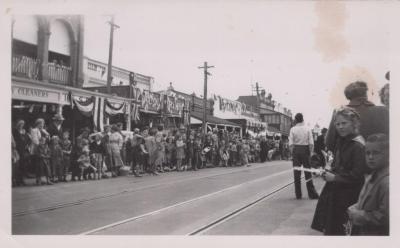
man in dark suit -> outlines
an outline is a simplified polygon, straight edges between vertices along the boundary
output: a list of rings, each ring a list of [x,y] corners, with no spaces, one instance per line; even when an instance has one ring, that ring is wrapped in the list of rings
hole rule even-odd
[[[370,135],[377,133],[383,133],[389,136],[389,111],[387,107],[381,106],[377,106],[368,100],[367,95],[368,88],[366,83],[361,81],[357,81],[348,85],[345,89],[344,93],[349,102],[347,106],[352,108],[356,110],[360,117],[360,124],[361,122],[359,133],[366,139]],[[329,127],[326,137],[326,142],[327,149],[333,152],[335,151],[335,145],[338,135],[334,126],[333,117]]]
[[[57,136],[61,139],[62,139],[63,131],[62,124],[64,120],[63,116],[61,114],[57,114],[53,117],[53,121],[49,126],[47,130],[50,135],[50,137]]]

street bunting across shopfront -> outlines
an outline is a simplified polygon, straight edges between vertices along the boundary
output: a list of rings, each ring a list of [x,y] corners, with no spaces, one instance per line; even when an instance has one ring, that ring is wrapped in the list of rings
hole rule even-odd
[[[127,113],[126,108],[126,102],[116,103],[111,101],[107,99],[105,101],[105,113],[110,116],[113,116],[119,114],[125,114]]]
[[[93,113],[94,105],[95,107],[94,97],[89,97],[76,95],[72,95],[72,105],[78,109],[83,115],[87,116],[91,116]]]

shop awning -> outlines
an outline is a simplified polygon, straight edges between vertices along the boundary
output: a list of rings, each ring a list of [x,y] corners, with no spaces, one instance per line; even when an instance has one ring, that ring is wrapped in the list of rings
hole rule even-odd
[[[267,128],[268,124],[264,122],[262,122],[256,119],[252,118],[242,118],[238,119],[228,119],[228,121],[229,121],[243,125],[247,127]]]
[[[206,120],[208,124],[219,125],[230,127],[240,128],[241,126],[232,122],[222,119],[216,117],[211,115],[207,115],[206,118]],[[192,112],[190,113],[191,115],[191,124],[201,124],[203,119],[203,113],[199,112]],[[193,120],[195,121],[192,122],[192,119]]]

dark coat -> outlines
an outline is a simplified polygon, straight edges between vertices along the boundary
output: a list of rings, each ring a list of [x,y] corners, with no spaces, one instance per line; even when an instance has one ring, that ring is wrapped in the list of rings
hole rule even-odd
[[[63,127],[61,126],[59,130],[57,128],[53,121],[48,127],[47,130],[48,134],[49,132],[50,137],[57,136],[61,139],[62,139],[63,135]]]
[[[343,225],[346,221],[346,211],[348,207],[357,202],[359,194],[364,182],[364,175],[367,170],[365,158],[365,146],[361,140],[353,136],[343,138],[339,138],[336,146],[335,157],[332,166],[332,172],[336,174],[335,181],[326,183],[319,198],[312,223],[311,227],[316,230],[323,232],[326,235],[344,235],[344,230]]]
[[[372,103],[365,99],[356,99],[349,102],[347,106],[352,108],[356,110],[360,116],[360,133],[366,140],[369,135],[377,133],[383,133],[389,135],[389,111],[387,107],[381,106],[376,106]],[[326,137],[326,145],[329,151],[335,151],[335,142],[338,135],[332,118]]]
[[[14,138],[16,144],[16,148],[20,157],[25,157],[29,155],[29,146],[31,142],[31,141],[27,133],[21,134],[18,130],[14,129],[12,130],[12,134]]]

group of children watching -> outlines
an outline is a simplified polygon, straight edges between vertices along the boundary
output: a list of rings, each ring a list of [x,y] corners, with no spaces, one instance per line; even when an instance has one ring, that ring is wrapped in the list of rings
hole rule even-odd
[[[81,180],[108,178],[110,173],[113,178],[127,172],[139,177],[146,172],[155,175],[168,171],[198,170],[207,167],[250,166],[251,163],[260,162],[284,157],[282,142],[272,139],[247,137],[242,139],[238,133],[215,129],[204,135],[200,129],[187,131],[179,130],[164,130],[161,125],[157,129],[145,127],[141,130],[136,128],[133,133],[126,132],[122,133],[120,125],[106,126],[103,132],[91,134],[89,128],[83,128],[80,134],[72,145],[69,131],[63,131],[60,136],[56,135],[51,136],[46,130],[43,119],[38,119],[33,127],[26,133],[22,125],[13,131],[13,145],[16,154],[20,153],[19,166],[13,166],[24,169],[19,174],[26,174],[27,167],[34,167],[37,185],[46,184],[50,185],[54,183]],[[25,185],[22,175],[13,177],[13,185]],[[18,141],[15,147],[14,135]]]

